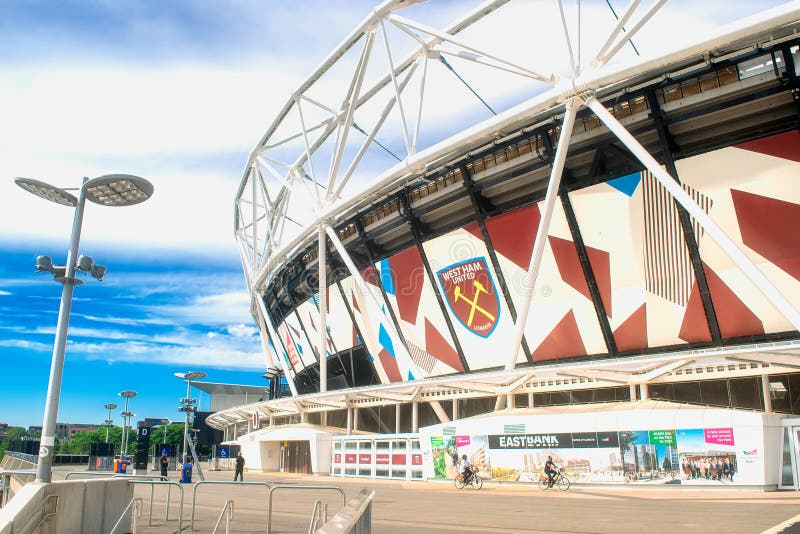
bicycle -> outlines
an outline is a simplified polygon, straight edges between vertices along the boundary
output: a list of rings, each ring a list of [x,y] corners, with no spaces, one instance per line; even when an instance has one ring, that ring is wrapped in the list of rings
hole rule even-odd
[[[473,473],[469,483],[475,490],[481,489],[483,484],[483,479],[478,475]],[[465,487],[464,475],[458,474],[454,479],[454,484],[457,489],[461,489]]]
[[[557,485],[560,491],[565,491],[570,488],[570,483],[569,479],[564,476],[560,470],[554,475],[553,481],[553,486]],[[551,487],[548,476],[544,474],[539,477],[538,484],[539,489],[543,490],[547,490]]]

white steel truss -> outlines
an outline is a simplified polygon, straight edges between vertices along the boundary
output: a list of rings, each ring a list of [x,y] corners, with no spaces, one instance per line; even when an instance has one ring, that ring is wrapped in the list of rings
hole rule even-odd
[[[498,55],[462,36],[467,29],[498,12],[509,0],[488,0],[441,30],[396,13],[418,1],[388,0],[376,7],[293,94],[251,153],[236,196],[235,231],[259,329],[274,339],[275,331],[260,296],[274,273],[300,250],[318,241],[320,274],[326,271],[326,233],[349,268],[353,262],[331,228],[363,207],[443,161],[528,124],[541,113],[565,111],[541,221],[525,283],[527,297],[516,321],[516,336],[508,350],[507,372],[514,370],[549,223],[572,133],[572,125],[579,108],[586,107],[631,151],[716,242],[786,319],[800,331],[800,312],[769,282],[765,276],[599,101],[597,95],[621,83],[628,83],[645,73],[663,69],[736,41],[755,38],[767,30],[800,21],[800,2],[795,1],[748,18],[690,46],[654,57],[614,62],[621,49],[649,22],[667,0],[631,1],[584,71],[581,65],[580,24],[573,38],[562,0],[554,0],[560,18],[552,22],[563,30],[563,48],[569,64],[557,74]],[[508,72],[531,83],[521,101],[495,116],[472,125],[456,135],[421,145],[425,116],[423,109],[431,69],[429,59],[443,59],[445,55],[496,71]],[[398,162],[366,182],[356,194],[352,183],[359,173],[366,154],[375,147],[379,135],[400,131],[403,149]],[[324,85],[328,74],[348,70],[349,80],[341,100]],[[382,61],[386,71],[376,79],[371,69]],[[325,355],[325,328],[321,330],[318,354]],[[321,323],[326,325],[327,303],[320,299]],[[320,376],[327,376],[325,357],[320,358]],[[418,84],[415,104],[410,97],[409,87]],[[365,138],[357,143],[353,130],[365,133]],[[364,130],[355,122],[357,118],[369,126]],[[279,365],[286,372],[285,362],[276,354]],[[530,58],[541,57],[541,51],[531,51]],[[320,275],[320,289],[325,288],[325,275]]]
[[[604,388],[695,381],[703,377],[707,379],[720,379],[793,373],[800,367],[800,341],[787,341],[668,353],[622,358],[580,362],[551,363],[530,368],[464,374],[425,379],[409,382],[322,392],[255,403],[217,412],[206,420],[212,427],[219,428],[248,421],[255,411],[277,418],[304,413],[319,413],[350,408],[388,406],[418,402],[430,403],[451,400],[496,397],[505,399],[509,395]]]

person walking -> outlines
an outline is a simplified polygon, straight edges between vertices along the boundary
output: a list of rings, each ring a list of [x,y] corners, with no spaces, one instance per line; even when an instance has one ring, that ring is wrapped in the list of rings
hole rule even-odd
[[[168,480],[167,471],[169,463],[169,460],[167,456],[166,450],[164,450],[159,460],[161,481],[165,481]]]
[[[238,479],[243,482],[243,470],[245,463],[244,459],[241,452],[239,452],[235,460],[235,472],[234,481]]]

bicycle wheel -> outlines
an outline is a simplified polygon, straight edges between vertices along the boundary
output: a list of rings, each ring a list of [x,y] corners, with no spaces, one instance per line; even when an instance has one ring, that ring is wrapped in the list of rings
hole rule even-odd
[[[566,491],[570,486],[570,482],[568,478],[561,476],[558,482],[558,486],[561,491]]]
[[[457,489],[461,489],[465,486],[463,477],[457,475],[454,479],[454,484]]]
[[[473,489],[478,490],[482,488],[483,482],[482,478],[477,475],[473,475],[471,482]]]
[[[547,490],[549,487],[549,485],[547,477],[540,477],[538,480],[538,486],[540,490]]]

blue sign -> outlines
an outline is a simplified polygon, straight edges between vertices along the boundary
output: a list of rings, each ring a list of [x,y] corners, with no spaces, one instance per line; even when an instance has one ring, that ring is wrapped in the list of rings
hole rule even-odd
[[[161,445],[160,447],[159,454],[164,454],[166,451],[166,456],[170,457],[171,455],[171,451],[170,446],[166,445]]]
[[[229,458],[230,454],[229,448],[227,447],[222,447],[218,448],[218,456],[221,458]]]

